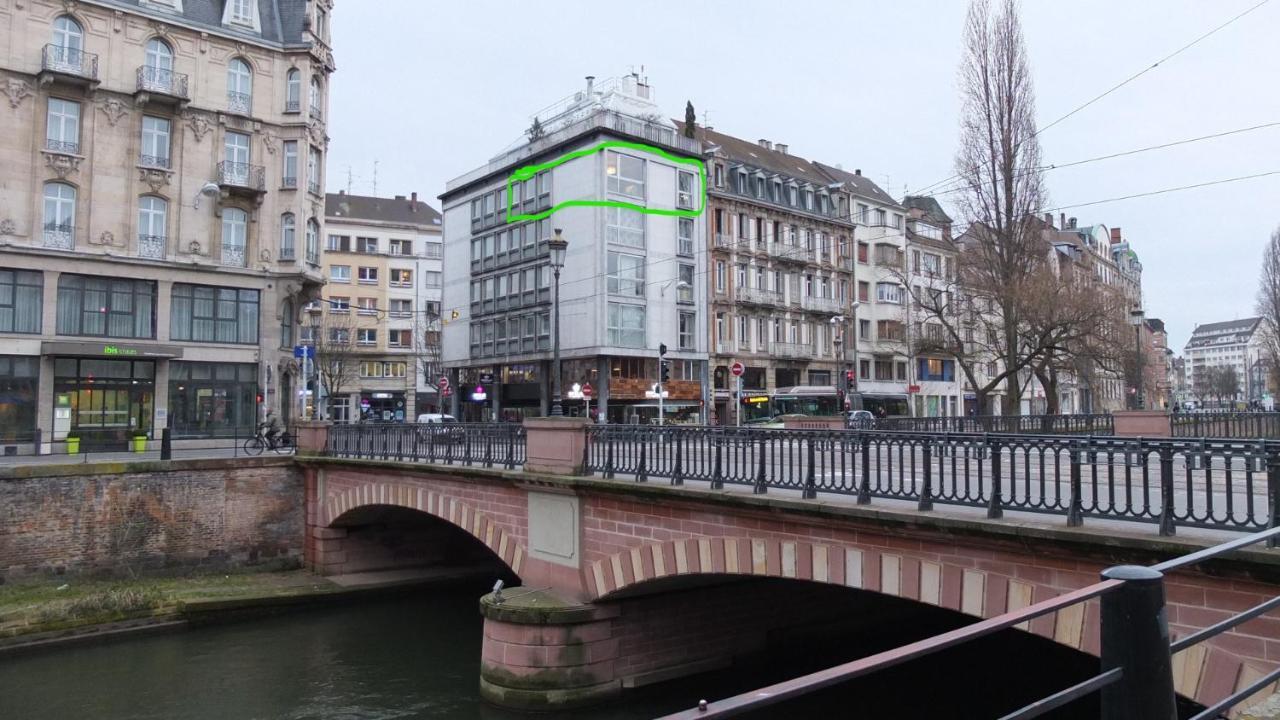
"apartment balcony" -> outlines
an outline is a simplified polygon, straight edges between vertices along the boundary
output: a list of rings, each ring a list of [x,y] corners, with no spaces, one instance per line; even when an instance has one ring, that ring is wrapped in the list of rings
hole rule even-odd
[[[222,187],[223,193],[253,197],[257,200],[265,191],[265,167],[238,162],[224,161],[217,164],[218,184]]]
[[[46,223],[43,228],[43,247],[69,251],[75,249],[74,226],[69,224]]]
[[[837,260],[835,265],[837,269],[852,272],[854,269],[854,259],[851,257],[839,257]]]
[[[181,108],[189,102],[188,75],[171,70],[147,65],[143,65],[137,69],[135,100],[139,105],[150,103],[165,104]]]
[[[714,244],[716,248],[726,249],[730,250],[735,249],[740,245],[738,239],[728,234],[722,233],[715,233],[714,238]]]
[[[159,170],[169,170],[171,167],[171,159],[167,156],[155,156],[144,154],[140,154],[138,160],[138,165],[146,169]]]
[[[317,105],[311,105],[309,108],[309,118],[317,121],[322,120],[322,112],[321,108]]]
[[[781,261],[799,264],[805,264],[814,261],[814,254],[813,250],[800,246],[787,245],[779,243],[774,243],[770,248],[770,254]]]
[[[246,248],[241,245],[223,245],[221,251],[221,264],[226,266],[237,267],[247,267],[247,255]]]
[[[227,91],[227,108],[228,112],[249,116],[252,114],[252,98],[251,94]]]
[[[45,145],[45,149],[53,153],[65,155],[78,155],[80,150],[79,142],[73,141],[64,141],[49,138],[51,139],[46,139]]]
[[[783,294],[775,291],[770,291],[757,288],[736,288],[734,295],[735,301],[740,304],[747,304],[773,306],[780,306],[784,304]]]
[[[321,191],[320,184],[318,180],[308,180],[308,191],[313,194],[318,195],[322,195]]]
[[[99,84],[98,71],[98,55],[78,49],[51,44],[46,44],[43,49],[41,72],[38,79],[39,83],[43,85],[59,82],[79,87],[92,88]]]
[[[138,234],[138,256],[143,258],[156,259],[165,259],[167,252],[167,238],[162,236]]]
[[[806,359],[811,358],[815,355],[814,348],[812,344],[776,342],[772,344],[772,355],[779,358],[792,359]]]
[[[717,355],[729,356],[733,356],[737,354],[737,346],[735,342],[731,341],[722,341],[715,344],[715,350]]]
[[[820,314],[839,315],[844,311],[844,303],[837,299],[818,297],[802,297],[801,306],[807,311]]]
[[[287,189],[296,190],[298,186],[298,176],[284,176],[282,179],[282,189]]]

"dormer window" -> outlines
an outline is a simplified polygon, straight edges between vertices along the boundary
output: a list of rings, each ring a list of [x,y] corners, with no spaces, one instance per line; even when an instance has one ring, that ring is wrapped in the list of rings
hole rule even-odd
[[[255,32],[260,32],[259,15],[257,5],[257,0],[227,0],[224,12],[223,25],[235,26]]]

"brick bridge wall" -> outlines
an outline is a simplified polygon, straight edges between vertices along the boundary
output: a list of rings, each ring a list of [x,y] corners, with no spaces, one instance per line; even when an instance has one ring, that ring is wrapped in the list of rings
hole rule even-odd
[[[251,565],[300,566],[304,549],[304,489],[301,470],[288,458],[255,459],[32,466],[6,469],[0,476],[0,581],[18,579],[24,576],[83,573],[108,575],[200,566],[231,567]]]
[[[328,461],[308,467],[310,556],[322,572],[342,569],[341,529],[328,528],[346,512],[370,503],[413,507],[448,520],[482,541],[530,586],[553,587],[566,596],[607,603],[642,590],[645,583],[671,581],[673,576],[708,574],[783,578],[851,587],[943,607],[977,618],[991,617],[1098,582],[1101,569],[1123,563],[1147,564],[1196,549],[1204,544],[1135,534],[1004,523],[868,508],[823,506],[815,502],[580,478],[548,478],[470,469],[426,469],[373,463],[376,469]],[[1206,704],[1248,685],[1280,662],[1280,620],[1265,616],[1173,656],[1177,692]],[[1273,552],[1252,552],[1249,566],[1215,564],[1212,575],[1189,571],[1166,577],[1169,627],[1176,638],[1273,597],[1275,585],[1250,579],[1259,561],[1268,580],[1279,578],[1280,563]],[[548,489],[575,494],[580,504],[581,562],[576,570],[533,559],[528,550],[528,491]],[[1033,620],[1025,629],[1091,655],[1100,652],[1097,600]],[[685,649],[644,642],[616,660],[621,671],[698,661]],[[618,616],[614,636],[628,638],[624,616]]]

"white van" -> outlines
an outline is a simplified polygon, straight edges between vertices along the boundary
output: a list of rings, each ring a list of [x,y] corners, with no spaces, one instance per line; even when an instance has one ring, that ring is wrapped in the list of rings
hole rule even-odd
[[[429,413],[431,414],[420,414],[417,418],[417,424],[442,423],[456,423],[457,421],[455,417],[445,414]]]

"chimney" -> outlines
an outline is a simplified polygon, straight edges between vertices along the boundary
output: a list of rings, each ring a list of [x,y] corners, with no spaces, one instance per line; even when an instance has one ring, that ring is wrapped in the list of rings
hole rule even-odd
[[[410,211],[416,213],[417,211],[418,198],[418,194],[416,191],[411,193]]]
[[[788,150],[788,145],[780,143],[775,143],[774,147],[775,147],[777,151],[783,154],[787,154]]]
[[[345,189],[340,189],[338,194],[341,195],[345,195]]]
[[[854,170],[855,177],[856,176],[861,176],[861,172],[860,168]]]
[[[1122,236],[1120,227],[1115,227],[1110,229],[1110,239],[1112,244],[1117,244],[1122,242]]]
[[[1053,227],[1053,222],[1052,213],[1044,213],[1044,222],[1046,226]]]
[[[395,199],[401,201],[406,200],[406,196],[402,195],[397,195],[396,194]]]
[[[1069,227],[1072,229],[1077,229],[1077,218],[1071,216],[1068,220]]]
[[[593,96],[594,76],[586,76],[586,91],[588,99],[589,99]]]
[[[1059,218],[1059,223],[1058,227],[1061,229],[1067,229],[1067,222],[1066,218],[1065,213],[1060,213]]]
[[[763,148],[767,149],[771,149],[770,141],[762,138],[758,140],[758,145]]]

